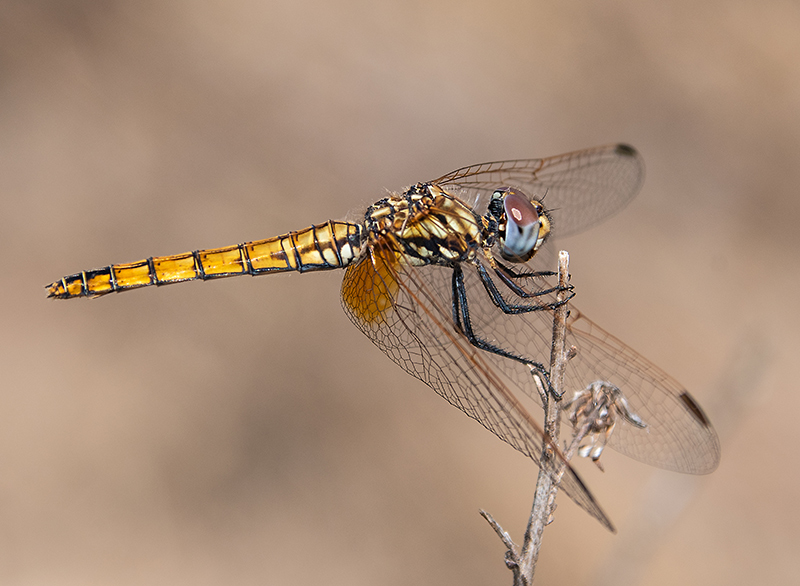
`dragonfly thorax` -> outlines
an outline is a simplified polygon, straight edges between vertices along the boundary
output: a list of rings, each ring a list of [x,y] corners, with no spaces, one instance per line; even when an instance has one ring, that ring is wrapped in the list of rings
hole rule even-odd
[[[372,242],[390,243],[395,250],[403,254],[413,265],[446,264],[468,260],[474,257],[484,241],[483,221],[467,205],[434,184],[417,184],[402,194],[393,195],[370,206],[365,216],[365,222],[369,237]]]
[[[526,262],[536,253],[550,233],[550,219],[541,202],[531,199],[522,192],[514,188],[509,187],[494,191],[489,207],[489,214],[493,216],[497,223],[497,233],[500,246],[500,252],[504,259],[513,262]]]

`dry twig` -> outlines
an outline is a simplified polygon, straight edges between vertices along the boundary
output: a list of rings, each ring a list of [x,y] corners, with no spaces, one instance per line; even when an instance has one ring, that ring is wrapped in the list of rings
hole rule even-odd
[[[565,346],[566,320],[568,313],[567,303],[569,274],[568,269],[569,257],[567,251],[561,251],[559,255],[558,274],[558,283],[561,290],[556,298],[562,303],[554,312],[554,317],[550,367],[550,379],[553,393],[544,392],[545,404],[545,430],[546,438],[543,447],[534,501],[521,550],[513,541],[507,532],[485,510],[480,513],[493,528],[507,548],[505,556],[506,564],[514,574],[514,586],[531,586],[544,529],[550,521],[554,510],[558,484],[565,468],[554,453],[554,446],[558,446],[561,412],[558,400],[553,397],[562,395],[564,374],[568,358]],[[577,431],[565,455],[569,460],[588,431],[588,426],[581,426]]]

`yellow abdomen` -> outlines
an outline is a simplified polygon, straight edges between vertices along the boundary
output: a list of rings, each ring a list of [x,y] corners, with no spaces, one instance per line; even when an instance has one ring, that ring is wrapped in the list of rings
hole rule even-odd
[[[245,274],[256,275],[274,272],[324,270],[339,268],[349,265],[359,252],[362,244],[363,230],[361,225],[342,222],[330,221],[325,223],[272,238],[223,248],[202,250],[170,256],[154,257],[132,263],[112,265],[67,276],[47,286],[48,296],[58,298],[95,297],[114,292],[154,285],[159,285],[200,279],[204,280]]]

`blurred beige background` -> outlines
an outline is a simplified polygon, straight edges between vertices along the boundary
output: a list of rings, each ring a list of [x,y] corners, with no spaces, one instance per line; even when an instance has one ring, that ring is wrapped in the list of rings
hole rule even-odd
[[[537,578],[546,584],[715,584],[790,583],[800,572],[800,478],[793,421],[800,410],[796,354],[800,346],[800,308],[797,301],[800,199],[800,8],[793,2],[414,2],[216,1],[214,2],[0,1],[0,239],[3,245],[0,422],[0,584],[511,584],[501,544],[477,511],[485,507],[519,540],[530,507],[537,468],[393,365],[351,326],[338,305],[339,273],[235,279],[145,290],[88,301],[47,301],[43,285],[80,269],[268,237],[336,217],[404,186],[483,160],[542,156],[622,140],[639,147],[649,167],[645,187],[633,205],[609,222],[562,243],[571,252],[578,307],[685,383],[706,409],[722,436],[723,460],[715,474],[697,479],[661,472],[608,452],[605,475],[582,465],[584,477],[620,529],[614,537],[565,498],[546,533]]]

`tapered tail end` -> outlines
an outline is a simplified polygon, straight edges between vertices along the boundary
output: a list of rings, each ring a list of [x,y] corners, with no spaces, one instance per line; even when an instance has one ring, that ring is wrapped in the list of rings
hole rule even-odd
[[[85,278],[83,273],[78,274],[65,277],[46,286],[46,289],[48,298],[63,299],[69,299],[82,297],[95,296],[102,293],[88,289],[85,285]]]
[[[46,289],[48,298],[65,299],[71,297],[64,285],[64,281],[57,281],[50,284],[45,287]]]

